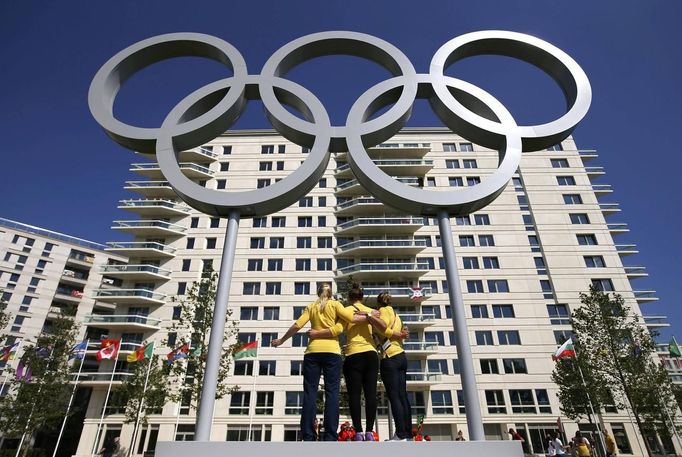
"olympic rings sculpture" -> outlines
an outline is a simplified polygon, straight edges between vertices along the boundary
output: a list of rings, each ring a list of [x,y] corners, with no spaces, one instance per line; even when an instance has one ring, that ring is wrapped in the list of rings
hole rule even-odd
[[[451,216],[468,214],[484,207],[499,195],[516,171],[523,152],[543,149],[558,143],[568,136],[588,111],[591,101],[591,88],[585,72],[570,56],[549,43],[528,35],[506,31],[481,31],[461,35],[444,44],[432,57],[429,73],[418,74],[408,58],[390,43],[368,34],[344,31],[330,31],[303,36],[284,45],[269,58],[259,75],[249,75],[244,57],[232,45],[214,36],[195,33],[176,33],[157,36],[136,43],[121,51],[104,64],[93,78],[88,97],[91,113],[112,139],[126,148],[155,155],[166,180],[184,201],[203,213],[224,217],[236,212],[242,217],[258,217],[276,212],[293,204],[313,188],[326,170],[331,152],[347,151],[350,168],[365,189],[383,203],[411,214],[433,216],[445,210]],[[366,149],[389,139],[405,126],[416,98],[428,99],[434,111],[445,125],[471,142],[500,151],[498,169],[477,185],[445,191],[432,191],[410,187],[391,178],[372,162]],[[311,149],[303,164],[287,177],[265,188],[239,192],[224,192],[203,187],[184,176],[176,158],[180,151],[200,146],[229,130],[250,100],[261,100],[268,118],[275,130],[292,142]],[[471,84],[445,75],[444,71],[458,60],[482,54],[504,55],[531,63],[552,77],[564,92],[568,109],[562,117],[541,125],[519,126],[505,107],[490,94]],[[112,111],[115,98],[124,82],[138,71],[161,60],[183,56],[205,57],[220,62],[233,71],[233,76],[209,84],[188,95],[171,110],[159,128],[143,128],[129,125],[115,118]],[[386,68],[394,76],[368,89],[352,106],[344,126],[332,126],[326,108],[309,90],[284,77],[295,66],[320,55],[345,54],[366,58]],[[289,112],[282,104],[290,105],[304,115],[302,119]],[[373,114],[390,105],[385,112],[373,119]]]

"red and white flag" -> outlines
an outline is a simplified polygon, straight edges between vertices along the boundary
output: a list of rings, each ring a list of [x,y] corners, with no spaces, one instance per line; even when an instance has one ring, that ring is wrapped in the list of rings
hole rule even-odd
[[[96,354],[97,360],[100,361],[104,359],[115,359],[118,353],[120,345],[120,340],[116,339],[102,339],[101,342],[101,348]]]

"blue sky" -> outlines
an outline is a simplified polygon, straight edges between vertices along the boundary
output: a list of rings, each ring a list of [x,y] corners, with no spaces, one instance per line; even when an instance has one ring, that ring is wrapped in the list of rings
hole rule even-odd
[[[449,1],[332,1],[242,2],[132,1],[96,2],[76,0],[65,2],[0,2],[0,120],[2,167],[0,216],[103,242],[121,238],[110,230],[112,219],[126,217],[114,205],[125,196],[121,182],[132,177],[128,170],[133,154],[108,141],[87,109],[87,91],[92,76],[111,55],[135,41],[166,32],[193,31],[216,35],[235,45],[245,57],[250,73],[257,73],[271,53],[290,40],[309,33],[341,29],[371,33],[394,44],[410,58],[419,72],[426,72],[433,53],[446,41],[465,32],[488,29],[506,29],[535,35],[560,47],[579,62],[592,82],[594,96],[591,111],[573,134],[580,148],[599,150],[600,157],[589,165],[604,166],[608,174],[597,182],[612,184],[616,192],[603,201],[620,202],[622,213],[610,217],[610,222],[628,222],[631,232],[617,238],[618,243],[636,242],[641,254],[625,259],[629,265],[646,265],[651,277],[634,281],[635,289],[657,289],[660,302],[642,305],[645,314],[668,314],[676,331],[682,319],[675,285],[681,272],[680,225],[680,197],[674,197],[682,161],[676,139],[682,127],[680,80],[682,65],[681,3],[676,1]],[[543,123],[560,115],[565,107],[559,90],[549,78],[525,64],[505,58],[479,57],[458,63],[450,72],[491,92],[507,106],[520,123]],[[189,92],[227,74],[221,65],[197,59],[178,59],[153,66],[131,79],[118,98],[115,113],[128,122],[149,127],[158,125],[170,108]],[[290,77],[314,91],[329,109],[333,121],[340,125],[354,98],[386,76],[385,70],[351,57],[328,57],[304,64],[293,71]],[[267,127],[261,107],[252,103],[236,128]],[[430,125],[435,122],[425,103],[419,102],[409,126]]]

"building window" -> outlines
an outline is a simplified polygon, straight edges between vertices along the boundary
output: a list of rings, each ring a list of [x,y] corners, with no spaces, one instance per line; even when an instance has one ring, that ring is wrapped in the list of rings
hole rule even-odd
[[[217,240],[216,238],[207,238],[206,241],[206,248],[209,249],[215,249]]]
[[[612,292],[615,290],[611,279],[592,279],[591,282],[592,286],[599,290],[603,292]]]
[[[308,338],[307,334],[303,333],[297,333],[299,334],[295,334],[292,338],[292,347],[306,347],[308,344]]]
[[[516,330],[501,330],[497,331],[498,339],[500,345],[519,345],[521,344],[519,332]]]
[[[605,262],[603,256],[584,256],[584,258],[585,264],[587,268],[604,268],[606,267]]]
[[[221,162],[220,165],[220,170],[221,172],[225,172],[229,171],[229,162]]]
[[[427,177],[426,180],[426,187],[436,187],[436,182],[434,177]]]
[[[210,228],[219,228],[220,224],[220,219],[218,218],[210,218]]]
[[[234,376],[253,376],[253,361],[249,360],[248,361],[240,360],[236,360],[234,367]]]
[[[264,188],[271,185],[271,179],[257,179],[257,188]]]
[[[450,177],[448,178],[449,186],[452,187],[463,187],[463,182],[464,182],[462,177]]]
[[[325,196],[322,196],[318,197],[318,207],[326,207],[326,198]]]
[[[299,216],[298,219],[298,227],[312,227],[312,217],[310,216]]]
[[[295,282],[294,285],[294,291],[295,295],[309,295],[310,293],[310,283],[308,282]]]
[[[573,337],[573,332],[570,330],[554,330],[553,333],[555,340],[556,345],[561,345],[567,341],[568,339]]]
[[[479,265],[478,258],[476,257],[463,257],[463,265],[464,269],[479,269]]]
[[[302,413],[303,399],[303,392],[293,392],[287,391],[285,396],[286,400],[285,405],[285,415],[299,415]]]
[[[295,267],[296,271],[310,271],[311,269],[311,259],[296,259],[295,262]]]
[[[500,305],[492,304],[493,312],[493,316],[496,318],[515,318],[515,314],[513,305],[509,304]]]
[[[459,235],[459,245],[462,246],[471,247],[475,246],[474,236],[472,235]]]
[[[576,234],[577,240],[579,245],[598,245],[597,240],[594,234],[578,234],[577,236]]]
[[[475,337],[477,346],[478,345],[494,345],[492,331],[475,331]]]
[[[480,359],[480,363],[481,369],[482,374],[499,374],[498,364],[496,359]]]
[[[481,183],[481,181],[480,177],[468,177],[466,178],[467,184],[467,186],[473,186]]]
[[[195,243],[195,238],[191,237],[188,237],[186,240],[186,249],[194,249]]]
[[[186,291],[186,282],[179,282],[178,285],[177,291],[177,295],[185,295]]]
[[[261,148],[261,154],[274,154],[274,145],[262,145]]]
[[[435,343],[440,346],[442,346],[445,344],[443,332],[439,331],[427,331],[425,332],[424,333],[424,338],[426,342],[431,343]]]
[[[317,259],[317,271],[331,271],[332,269],[332,259]]]
[[[181,271],[190,271],[191,263],[191,259],[184,259],[183,258]]]
[[[268,259],[268,271],[282,271],[283,265],[283,259]]]
[[[487,305],[471,305],[472,314],[472,318],[488,318],[489,316],[488,312]]]
[[[432,410],[433,414],[454,414],[452,395],[451,391],[448,390],[444,391],[437,391],[435,390],[431,392]]]
[[[260,293],[260,282],[244,282],[243,285],[243,295],[259,295]]]
[[[549,151],[563,151],[562,145],[560,143],[558,144],[557,144],[546,149]]]
[[[263,228],[267,227],[267,217],[254,217],[252,221],[252,227],[255,228]]]
[[[298,249],[311,248],[312,246],[312,238],[310,237],[297,237],[297,247]]]
[[[550,304],[546,305],[551,324],[556,325],[566,325],[570,324],[569,313],[568,307],[564,304]]]
[[[217,189],[221,190],[226,189],[227,180],[225,179],[217,179],[216,182],[216,189]]]
[[[540,280],[540,284],[542,292],[547,293],[551,293],[553,290],[551,283],[549,280]]]
[[[456,152],[456,144],[454,143],[443,143],[443,151],[446,152]]]
[[[317,217],[318,223],[318,227],[326,227],[326,216],[319,216]]]
[[[498,257],[483,257],[482,259],[483,261],[484,269],[499,269],[500,267],[499,261]]]
[[[467,291],[470,293],[484,293],[482,280],[468,280],[466,281],[467,287]]]
[[[248,259],[247,271],[262,271],[263,269],[263,259]]]
[[[557,181],[558,185],[563,186],[569,186],[576,185],[576,182],[573,176],[557,176]]]
[[[266,307],[268,306],[264,307],[264,315],[263,319],[266,320],[279,320],[279,307]]]
[[[240,320],[258,320],[258,308],[256,307],[241,307],[240,312]]]
[[[477,161],[474,159],[466,159],[464,160],[463,161],[463,168],[467,169],[471,169],[478,168],[477,165]]]
[[[273,216],[272,219],[272,227],[275,228],[281,228],[286,226],[286,218],[283,216]]]
[[[222,154],[225,155],[230,155],[232,150],[232,146],[228,145],[222,147]]]
[[[278,154],[284,154],[286,149],[286,145],[278,145]]]
[[[588,215],[584,213],[575,213],[569,215],[572,224],[589,224],[590,222]]]
[[[455,221],[457,226],[458,225],[471,225],[471,221],[469,216],[456,216]]]
[[[303,373],[303,362],[299,360],[292,360],[290,363],[290,375],[293,376],[301,376]]]
[[[460,168],[459,160],[453,159],[449,159],[445,161],[447,170],[448,169],[456,169]]]
[[[582,204],[583,202],[581,196],[578,194],[563,194],[563,200],[565,204],[570,204],[568,205],[577,204]]]
[[[512,409],[512,413],[529,413],[533,414],[536,413],[535,403],[533,397],[532,390],[528,389],[515,389],[509,391]]]
[[[299,207],[313,207],[313,197],[309,196],[305,197],[303,197],[299,199]]]
[[[271,237],[270,240],[269,247],[272,249],[279,249],[284,248],[284,237]]]
[[[488,290],[489,288],[489,293],[505,293],[509,292],[508,280],[487,280]]]
[[[272,162],[267,161],[265,162],[261,161],[260,163],[259,161],[259,171],[271,171],[272,169]]]
[[[550,159],[552,168],[569,168],[569,164],[567,159],[563,158],[552,158],[554,159]]]
[[[507,359],[503,359],[503,365],[505,374],[527,374],[527,369],[525,359],[521,358],[511,358]]]
[[[319,188],[326,188],[327,186],[327,178],[323,178],[319,180],[318,185]]]
[[[236,392],[232,394],[230,403],[229,414],[238,415],[249,415],[250,396],[250,392]]]
[[[474,220],[476,225],[490,225],[490,220],[489,215],[485,214],[475,214],[474,216]]]
[[[190,228],[197,228],[199,223],[199,218],[197,217],[192,217],[190,221]]]
[[[624,427],[622,423],[610,423],[613,434],[614,439],[616,442],[618,450],[623,454],[632,454],[632,450],[626,433]]]
[[[263,332],[261,335],[261,341],[260,343],[261,347],[266,347],[264,348],[270,347],[272,341],[277,338],[278,334],[275,332]],[[274,368],[274,360],[272,363],[273,367],[272,368],[272,374],[270,375],[274,376],[275,375]],[[262,369],[262,364],[263,362],[261,360],[261,371]],[[260,372],[259,372],[259,374],[264,374]]]
[[[266,295],[281,295],[281,282],[266,282]]]
[[[502,390],[486,390],[485,392],[487,407],[488,405],[488,413],[493,414],[506,414],[506,409]]]
[[[459,146],[460,151],[463,152],[473,152],[473,147],[472,143],[460,143]]]
[[[489,246],[487,247],[495,246],[493,235],[479,235],[478,237],[480,246]]]
[[[320,248],[332,248],[332,238],[330,237],[318,237],[317,240],[317,247]]]

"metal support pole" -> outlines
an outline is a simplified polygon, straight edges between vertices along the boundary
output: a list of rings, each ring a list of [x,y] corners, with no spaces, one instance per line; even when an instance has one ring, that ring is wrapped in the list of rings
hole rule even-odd
[[[587,395],[588,404],[592,415],[595,419],[595,425],[597,429],[597,434],[604,453],[606,452],[606,447],[600,422],[596,414],[591,400],[589,395]],[[576,363],[578,368],[581,379],[586,391],[587,391],[587,386],[581,369],[579,363]]]
[[[216,296],[216,301],[210,335],[201,396],[197,417],[195,441],[209,441],[213,415],[220,363],[228,305],[230,286],[233,269],[240,214],[233,211],[228,215],[228,224],[224,244]]]
[[[446,211],[439,211],[438,218],[442,248],[444,256],[449,293],[449,299],[452,312],[453,327],[455,332],[457,352],[460,365],[460,374],[466,410],[467,423],[471,441],[484,441],[485,437],[474,369],[461,287],[457,267],[454,245],[449,216]]]
[[[77,390],[78,384],[79,379],[82,372],[83,365],[85,358],[85,350],[86,352],[90,341],[91,340],[87,339],[86,344],[84,351],[80,360],[80,364],[79,368],[69,401],[63,422],[62,423],[58,437],[56,442],[54,451],[52,457],[56,457],[66,424],[68,419],[68,415],[74,399]]]

